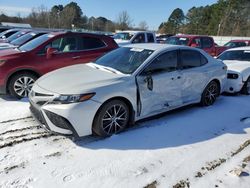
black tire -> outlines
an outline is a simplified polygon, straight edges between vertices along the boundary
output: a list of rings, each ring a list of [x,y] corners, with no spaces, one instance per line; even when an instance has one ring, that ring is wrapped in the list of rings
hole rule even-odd
[[[126,103],[120,100],[115,99],[103,104],[98,111],[94,119],[93,126],[92,128],[94,133],[99,136],[103,137],[107,137],[117,133],[121,132],[128,126],[129,120],[129,109]]]
[[[217,97],[219,96],[220,92],[219,84],[215,81],[211,81],[206,87],[203,92],[201,98],[200,104],[203,106],[209,106],[213,104],[216,100]]]
[[[29,73],[19,73],[10,78],[9,82],[8,83],[8,90],[10,95],[16,98],[20,99],[26,97],[28,97],[28,94],[37,78],[38,77],[33,74]],[[21,92],[22,91],[24,92]]]
[[[250,95],[250,78],[249,76],[246,82],[245,82],[241,91],[241,93],[246,95]]]

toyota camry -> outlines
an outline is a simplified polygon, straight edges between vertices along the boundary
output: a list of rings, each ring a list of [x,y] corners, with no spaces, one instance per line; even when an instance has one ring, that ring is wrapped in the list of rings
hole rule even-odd
[[[205,52],[199,49],[183,46],[176,46],[161,44],[131,44],[108,53],[95,61],[87,64],[74,65],[54,71],[43,76],[36,81],[29,95],[31,113],[40,121],[44,128],[49,131],[68,135],[72,135],[77,138],[88,135],[93,134],[103,137],[109,136],[121,132],[131,124],[141,119],[194,103],[199,103],[204,106],[212,105],[223,90],[226,77],[227,68],[223,62],[213,58]]]

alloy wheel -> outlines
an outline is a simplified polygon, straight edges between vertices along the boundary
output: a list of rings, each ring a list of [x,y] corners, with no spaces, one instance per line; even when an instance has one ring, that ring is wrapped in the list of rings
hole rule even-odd
[[[14,90],[18,96],[23,97],[28,97],[29,92],[30,92],[33,85],[35,81],[33,78],[25,76],[18,78],[14,83]]]
[[[116,104],[118,105],[113,105],[109,108],[106,111],[102,119],[102,127],[104,132],[108,135],[116,134],[117,133],[124,129],[126,126],[128,118],[128,112],[125,107],[121,104]]]
[[[205,94],[205,104],[209,106],[210,105],[212,105],[215,101],[218,95],[218,87],[216,83],[211,83],[207,88]]]

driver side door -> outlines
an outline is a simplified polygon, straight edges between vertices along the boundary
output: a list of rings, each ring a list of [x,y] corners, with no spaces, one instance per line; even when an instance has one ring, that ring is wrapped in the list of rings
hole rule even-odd
[[[172,109],[178,106],[182,105],[181,88],[181,75],[178,69],[178,60],[177,55],[179,51],[175,50],[173,51],[169,51],[162,54],[156,58],[145,68],[141,74],[137,76],[137,85],[139,94],[140,102],[140,111],[139,115],[143,117],[152,115]]]

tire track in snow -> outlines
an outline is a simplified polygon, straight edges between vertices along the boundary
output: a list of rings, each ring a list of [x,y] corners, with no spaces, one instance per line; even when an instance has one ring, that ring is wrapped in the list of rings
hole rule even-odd
[[[21,121],[19,120],[33,119],[32,116],[28,116],[28,117],[21,118],[8,120],[2,121],[1,120],[0,124],[3,124],[12,122]]]

